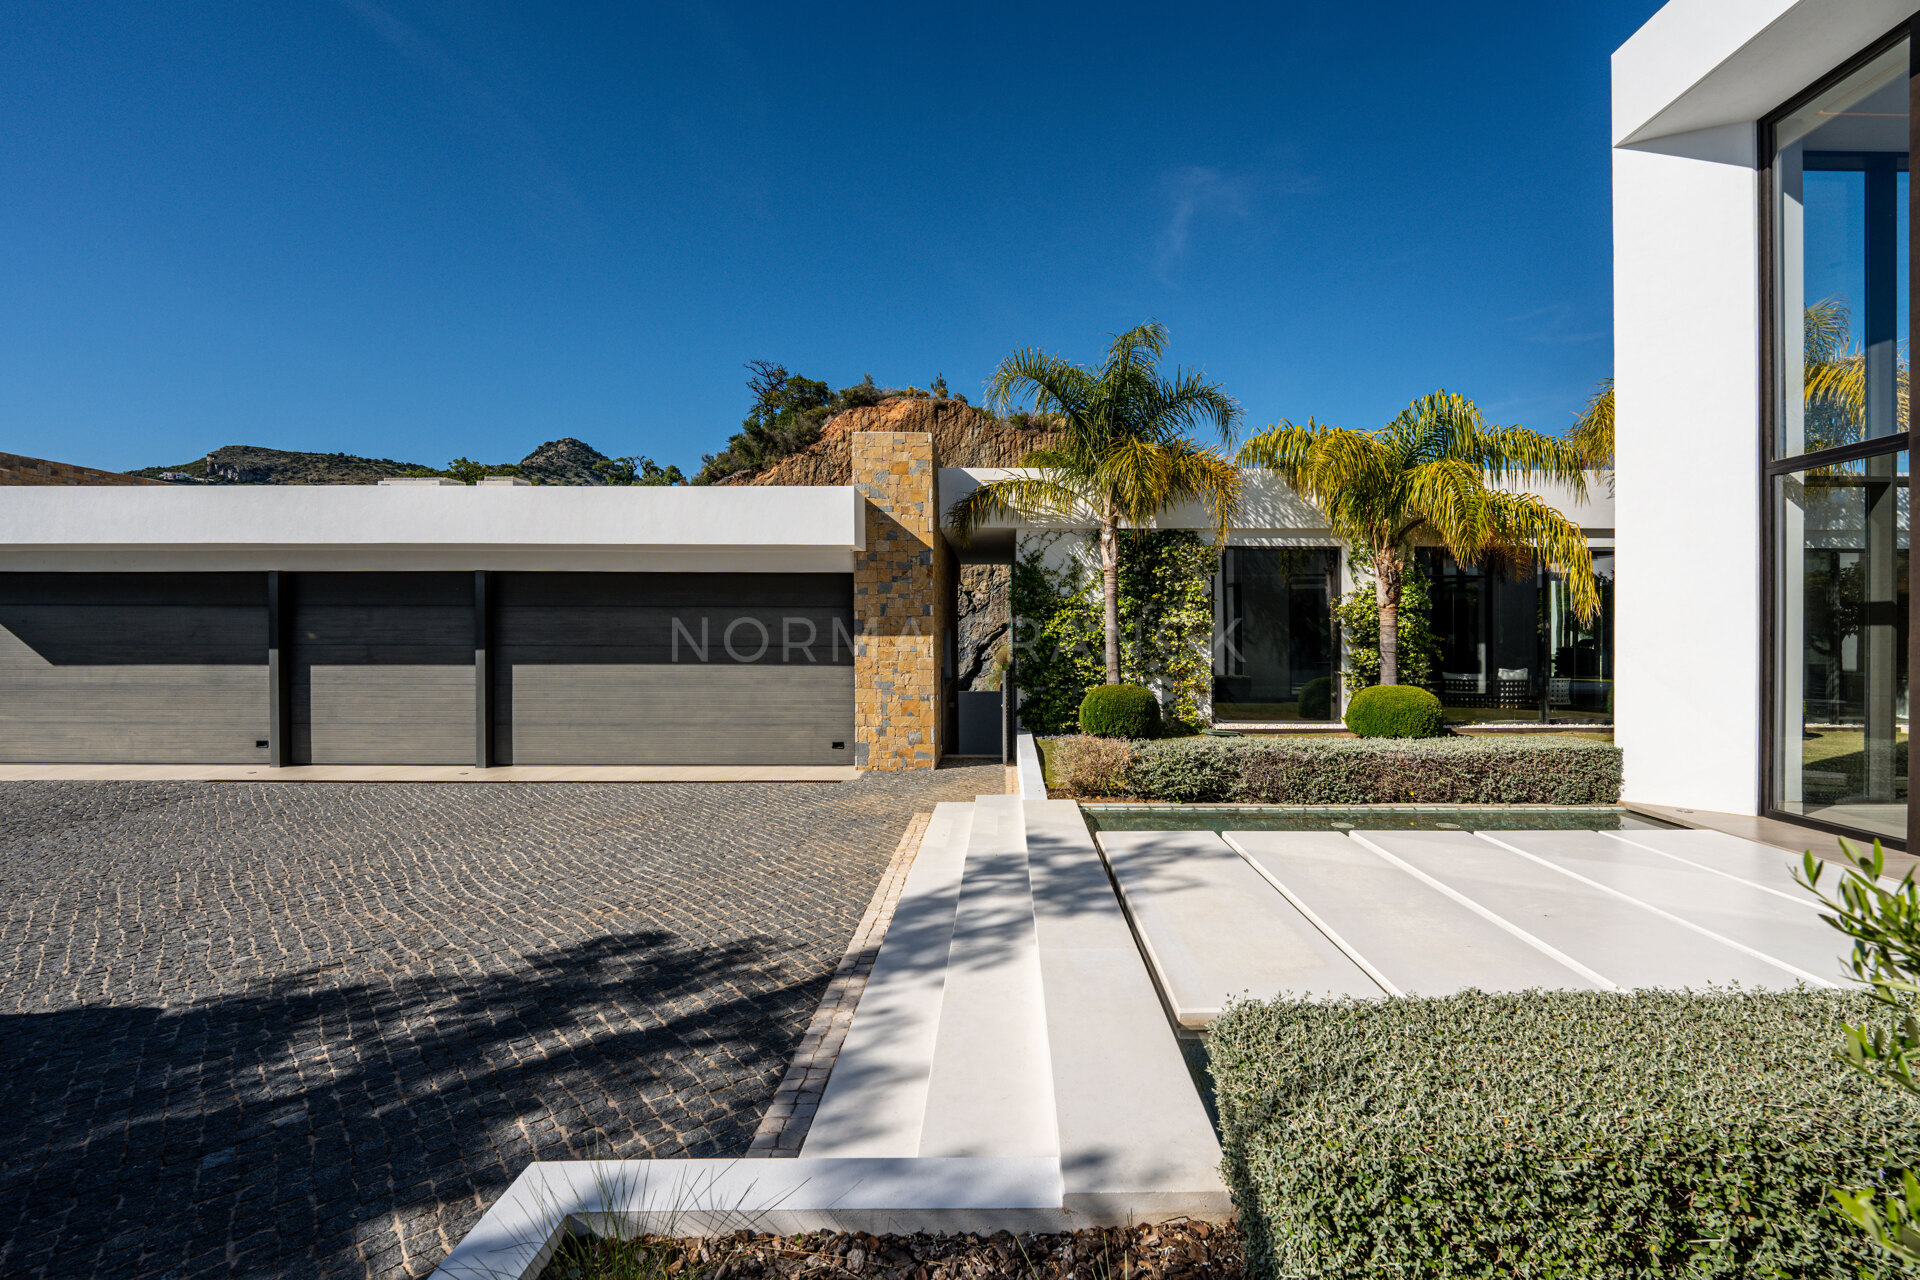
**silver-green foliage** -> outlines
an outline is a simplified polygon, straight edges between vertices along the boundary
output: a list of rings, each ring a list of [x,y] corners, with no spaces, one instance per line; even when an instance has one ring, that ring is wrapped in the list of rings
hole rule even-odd
[[[1238,1003],[1213,1024],[1208,1043],[1224,1138],[1224,1171],[1236,1199],[1253,1273],[1268,1280],[1346,1277],[1878,1277],[1905,1274],[1835,1213],[1826,1191],[1834,1177],[1873,1186],[1920,1155],[1920,1102],[1892,1090],[1861,1090],[1857,1076],[1826,1051],[1841,1021],[1865,1017],[1872,1002],[1858,993],[1799,991],[1466,993],[1428,1000]]]
[[[1846,1024],[1839,1058],[1854,1070],[1909,1097],[1920,1097],[1915,1065],[1920,1059],[1920,927],[1920,890],[1911,871],[1892,888],[1883,883],[1884,855],[1878,840],[1868,854],[1841,840],[1839,849],[1846,860],[1836,891],[1830,896],[1819,888],[1826,868],[1810,851],[1805,855],[1802,880],[1830,909],[1822,918],[1853,940],[1852,971],[1871,995],[1870,1017]],[[1909,1264],[1920,1264],[1920,1177],[1903,1168],[1895,1185],[1841,1186],[1832,1193],[1840,1211],[1880,1248]]]
[[[1593,740],[1516,738],[1358,739],[1224,739],[1200,737],[1138,744],[1124,771],[1128,795],[1142,799],[1195,803],[1358,804],[1408,803],[1449,804],[1610,804],[1618,801],[1621,783],[1621,753],[1614,745]]]

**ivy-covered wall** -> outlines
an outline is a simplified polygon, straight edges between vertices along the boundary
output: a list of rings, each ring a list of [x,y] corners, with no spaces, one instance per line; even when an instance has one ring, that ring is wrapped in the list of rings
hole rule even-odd
[[[1170,722],[1193,730],[1208,723],[1211,715],[1213,614],[1212,583],[1220,562],[1217,549],[1190,531],[1143,531],[1124,534],[1120,541],[1119,597],[1122,679],[1154,689]],[[1087,689],[1104,681],[1102,600],[1097,548],[1085,532],[1022,534],[1011,583],[1015,649],[1014,682],[1022,694],[1021,722],[1028,731],[1045,734],[1077,731],[1079,706]]]

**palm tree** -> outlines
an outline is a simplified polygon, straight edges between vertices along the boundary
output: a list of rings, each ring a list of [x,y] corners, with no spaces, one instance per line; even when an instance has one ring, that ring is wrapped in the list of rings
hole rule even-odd
[[[1539,558],[1566,575],[1572,609],[1584,623],[1594,616],[1600,604],[1589,549],[1579,526],[1536,496],[1492,488],[1487,481],[1548,479],[1561,481],[1585,498],[1584,457],[1572,444],[1519,427],[1489,425],[1471,401],[1439,390],[1414,401],[1385,427],[1371,432],[1281,421],[1248,441],[1240,453],[1242,463],[1273,469],[1324,512],[1334,532],[1371,561],[1380,620],[1381,684],[1397,684],[1398,616],[1403,575],[1417,535],[1443,543],[1461,565],[1474,563],[1491,553],[1522,559]]]
[[[1568,442],[1580,452],[1588,467],[1601,470],[1611,470],[1614,466],[1615,447],[1614,442],[1614,378],[1610,375],[1599,383],[1567,437]]]
[[[1104,362],[1092,369],[1036,349],[1022,349],[1004,359],[987,383],[988,402],[1003,413],[1017,397],[1032,392],[1037,413],[1052,415],[1058,436],[1050,446],[1025,454],[1018,465],[1024,472],[985,482],[951,506],[948,519],[963,542],[984,521],[1014,513],[1028,517],[1091,515],[1096,523],[1103,583],[1106,682],[1119,684],[1118,535],[1122,529],[1142,529],[1171,506],[1197,500],[1209,510],[1221,540],[1238,505],[1239,470],[1215,448],[1194,444],[1187,432],[1210,423],[1229,446],[1240,417],[1239,404],[1199,373],[1176,369],[1171,380],[1161,378],[1156,367],[1168,340],[1164,326],[1150,322],[1113,337]]]

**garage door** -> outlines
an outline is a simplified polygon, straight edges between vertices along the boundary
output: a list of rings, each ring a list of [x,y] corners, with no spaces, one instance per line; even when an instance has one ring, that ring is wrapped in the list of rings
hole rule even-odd
[[[492,574],[494,759],[501,764],[852,764],[853,758],[852,578],[850,574],[554,574]]]
[[[265,574],[0,573],[0,760],[17,763],[266,763],[270,713]]]
[[[454,764],[474,761],[475,721],[473,575],[459,573],[303,573],[283,576],[283,609],[290,611],[291,756],[294,763]]]

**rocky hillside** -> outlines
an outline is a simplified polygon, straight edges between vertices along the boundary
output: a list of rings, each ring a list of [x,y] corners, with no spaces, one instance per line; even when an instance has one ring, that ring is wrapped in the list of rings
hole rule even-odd
[[[236,445],[222,447],[193,462],[145,468],[126,474],[175,483],[222,484],[310,484],[333,485],[373,484],[386,477],[446,475],[445,471],[422,464],[339,453],[315,453]],[[608,477],[593,468],[607,456],[582,441],[569,437],[543,443],[519,463],[489,469],[506,474],[519,474],[537,484],[576,485],[605,485]]]
[[[596,464],[607,461],[607,456],[578,439],[566,437],[539,446],[518,464],[524,477],[536,484],[603,485],[607,483],[606,476],[594,469]]]
[[[859,431],[927,432],[933,435],[936,459],[941,466],[1009,466],[1048,441],[1050,434],[1043,426],[1016,418],[1004,420],[958,400],[903,397],[845,411],[826,423],[820,439],[802,450],[753,473],[731,476],[717,483],[731,485],[845,485],[851,483],[850,436]]]
[[[336,453],[314,453],[235,445],[218,448],[200,459],[178,465],[144,468],[128,474],[163,480],[209,484],[371,484],[383,477],[431,472],[419,464]]]

